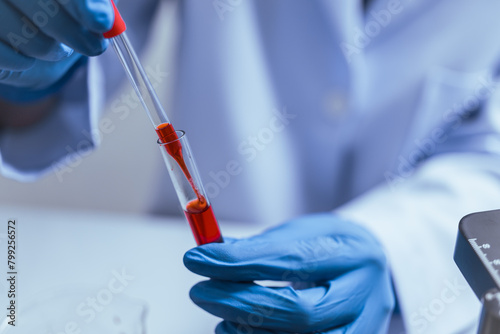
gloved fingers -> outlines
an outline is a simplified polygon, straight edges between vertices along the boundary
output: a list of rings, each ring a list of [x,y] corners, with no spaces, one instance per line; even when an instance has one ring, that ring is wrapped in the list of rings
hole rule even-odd
[[[4,42],[0,41],[0,70],[13,71],[21,71],[26,70],[32,67],[35,63],[35,59],[30,57],[25,56],[13,50],[10,46],[5,44]]]
[[[0,70],[0,84],[5,84],[16,87],[30,88],[35,90],[47,88],[52,85],[60,79],[60,73],[66,73],[82,56],[76,53],[69,57],[57,62],[45,62],[37,59],[32,67],[23,71],[18,71]]]
[[[101,33],[109,31],[112,27],[114,20],[114,11],[110,0],[59,0],[59,1],[65,9],[76,21],[80,22],[92,32]]]
[[[345,333],[349,334],[366,333],[383,334],[387,333],[388,328],[395,304],[395,300],[389,272],[385,274],[372,283],[378,287],[374,289],[368,298],[366,304],[361,313],[353,322],[345,327]]]
[[[299,282],[304,281],[319,281],[334,278],[350,270],[363,266],[374,266],[382,270],[385,266],[386,259],[381,247],[375,243],[373,237],[365,235],[363,231],[356,231],[357,227],[352,223],[350,234],[344,232],[314,235],[302,240],[293,238],[287,241],[273,239],[264,234],[262,238],[256,237],[236,241],[232,243],[208,244],[189,250],[184,257],[184,263],[187,268],[197,274],[217,279],[237,281],[267,280]],[[296,231],[292,227],[282,230],[283,235],[289,233],[293,235]],[[296,229],[305,229],[303,226]]]
[[[38,27],[32,23],[28,17],[21,13],[9,3],[3,3],[0,13],[0,20],[3,28],[0,28],[0,39],[5,45],[10,46],[13,52],[19,52],[26,56],[49,61],[56,61],[65,58],[71,54],[72,50],[68,47],[42,33]],[[22,0],[18,3],[25,3]]]
[[[279,288],[262,287],[253,283],[238,283],[215,280],[200,282],[191,289],[190,296],[194,303],[209,313],[231,322],[267,330],[279,330],[287,332],[308,333],[347,325],[357,318],[363,309],[367,297],[373,287],[368,283],[372,273],[364,269],[359,269],[320,286],[303,290],[295,290],[291,287]]]
[[[394,306],[394,300],[393,296],[382,289],[376,289],[373,294],[369,299],[359,317],[352,322],[344,326],[319,331],[313,333],[334,334],[348,334],[369,333],[386,334]],[[253,323],[250,321],[241,321],[237,322],[223,321],[217,325],[215,334],[244,334],[248,333],[255,334],[291,334],[291,332],[287,332],[264,329],[257,327],[263,325],[254,320]]]
[[[108,45],[107,41],[101,34],[106,31],[97,32],[91,31],[85,23],[77,20],[67,11],[65,6],[69,3],[77,3],[81,0],[65,0],[60,2],[53,0],[30,1],[6,0],[19,11],[21,12],[22,22],[23,29],[29,29],[35,32],[30,35],[29,42],[41,40],[30,49],[43,53],[48,46],[43,45],[45,41],[42,35],[46,35],[58,43],[62,43],[80,53],[89,56],[95,56],[100,54],[105,51]],[[36,58],[46,59],[39,56]],[[87,15],[96,14],[92,12]]]

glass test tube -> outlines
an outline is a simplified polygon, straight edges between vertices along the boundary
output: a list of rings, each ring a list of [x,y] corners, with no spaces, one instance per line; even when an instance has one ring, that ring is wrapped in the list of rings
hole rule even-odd
[[[224,242],[221,233],[210,203],[207,197],[204,189],[184,131],[176,131],[178,138],[166,143],[158,140],[159,147],[165,162],[179,200],[196,241],[197,245],[201,245],[214,242]]]

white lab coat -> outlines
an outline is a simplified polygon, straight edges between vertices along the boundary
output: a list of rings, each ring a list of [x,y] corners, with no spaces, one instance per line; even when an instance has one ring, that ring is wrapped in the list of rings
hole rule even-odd
[[[428,0],[374,1],[364,13],[360,1],[296,0],[212,1],[184,0],[179,6],[179,43],[175,49],[176,65],[169,68],[174,82],[170,111],[177,128],[186,130],[204,182],[219,218],[266,224],[274,224],[303,213],[331,210],[369,228],[383,243],[391,264],[395,287],[408,333],[473,333],[479,312],[478,303],[454,263],[452,257],[458,222],[467,213],[499,207],[500,188],[500,94],[492,81],[500,56],[499,22],[500,2],[492,0]],[[87,72],[81,71],[66,88],[62,104],[52,117],[30,132],[19,130],[4,131],[0,139],[3,173],[12,177],[33,177],[68,155],[68,146],[85,149],[83,142],[94,145],[90,129],[96,125],[105,90],[122,78],[113,54],[91,59]],[[153,12],[153,4],[122,0],[120,5],[137,45],[144,38],[142,20]],[[169,212],[168,203],[177,203],[172,192],[162,196],[162,212]],[[26,160],[17,153],[20,149],[37,154]],[[81,88],[85,79],[88,95]],[[61,130],[56,134],[50,131],[56,126]]]

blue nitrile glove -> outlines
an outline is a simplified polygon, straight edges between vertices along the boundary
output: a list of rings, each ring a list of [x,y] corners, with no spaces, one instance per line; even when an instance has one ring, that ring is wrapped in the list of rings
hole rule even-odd
[[[54,90],[54,85],[69,71],[82,55],[93,56],[100,54],[105,50],[108,44],[102,34],[110,29],[113,23],[114,13],[110,0],[0,0],[0,97],[13,101],[33,99],[32,94],[38,96],[42,90],[47,90],[46,95]]]
[[[190,297],[199,306],[208,312],[225,320],[216,327],[216,333],[246,334],[295,333],[359,333],[363,334],[385,333],[394,305],[394,296],[386,258],[381,246],[372,234],[361,226],[345,221],[330,213],[303,216],[251,238],[203,245],[190,250],[184,255],[184,263],[190,271],[213,279],[199,283],[191,289]],[[253,283],[254,280],[291,281],[294,287],[266,287]]]

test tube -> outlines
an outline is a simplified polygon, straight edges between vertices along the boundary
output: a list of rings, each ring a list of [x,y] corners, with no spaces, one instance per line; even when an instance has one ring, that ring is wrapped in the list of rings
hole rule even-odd
[[[159,139],[158,142],[161,152],[168,169],[169,174],[184,212],[196,241],[198,245],[215,242],[224,242],[211,205],[207,197],[200,178],[186,135],[184,131],[176,131],[177,138],[170,142],[164,143]],[[180,148],[181,152],[170,152],[173,148]],[[182,163],[179,163],[178,155],[183,157]],[[189,173],[190,177],[186,177],[186,171]]]
[[[206,196],[184,132],[175,131],[159,101],[158,97],[139,60],[126,34],[126,25],[113,1],[111,0],[115,15],[115,21],[111,30],[103,35],[110,41],[129,79],[152,123],[159,138],[158,142],[165,161],[169,169],[170,175],[187,219],[191,227],[198,245],[213,242],[224,242],[210,204]],[[183,138],[178,138],[180,133]]]

